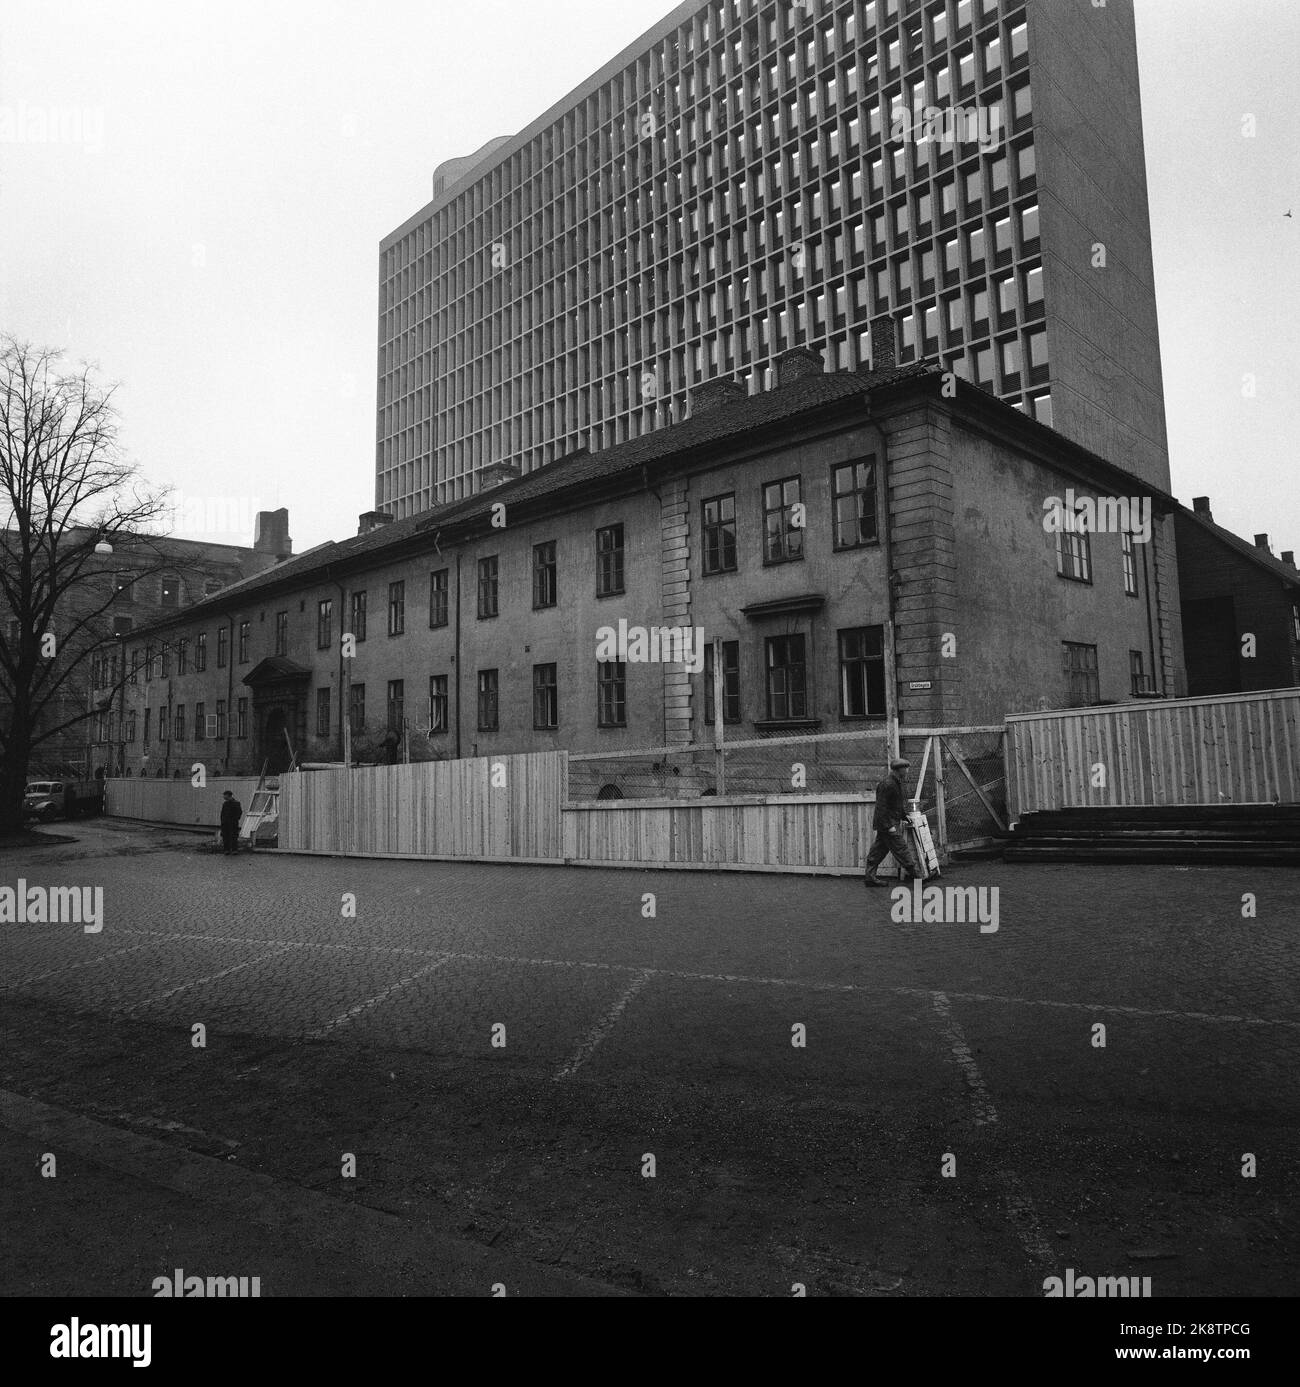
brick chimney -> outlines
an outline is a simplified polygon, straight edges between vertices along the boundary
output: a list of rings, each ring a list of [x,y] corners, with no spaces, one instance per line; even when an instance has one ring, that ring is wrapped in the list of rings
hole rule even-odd
[[[364,535],[384,525],[392,522],[394,518],[390,512],[377,510],[362,513],[359,517],[358,535]]]
[[[729,377],[722,377],[701,383],[689,392],[689,415],[693,417],[727,405],[742,402],[748,398],[748,391],[743,383]]]
[[[1210,499],[1205,496],[1193,498],[1193,508],[1194,514],[1208,521],[1212,522],[1213,518],[1210,507]]]
[[[1255,535],[1254,540],[1255,546],[1263,550],[1267,553],[1271,553],[1269,542],[1269,538],[1267,533],[1260,533]]]
[[[263,511],[256,514],[253,547],[255,552],[272,555],[277,562],[292,556],[292,541],[289,535],[287,507],[272,511]]]
[[[1280,557],[1282,562],[1293,568],[1297,567],[1296,566],[1294,555],[1294,551],[1282,551]]]
[[[892,370],[897,364],[897,338],[895,326],[892,318],[886,315],[872,319],[870,326],[871,354],[871,370],[876,371]]]
[[[478,489],[482,491],[490,489],[522,475],[521,471],[516,465],[502,461],[484,464],[478,471]]]
[[[821,354],[811,349],[796,347],[781,353],[775,357],[775,389],[782,389],[801,379],[825,375],[825,363]]]

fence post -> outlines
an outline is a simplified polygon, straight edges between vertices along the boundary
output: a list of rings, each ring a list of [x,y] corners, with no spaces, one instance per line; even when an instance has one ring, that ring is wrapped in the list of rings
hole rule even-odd
[[[946,812],[946,792],[943,763],[944,741],[942,737],[936,737],[935,771],[936,787],[936,825],[938,836],[938,855],[942,864],[946,866],[949,860]]]

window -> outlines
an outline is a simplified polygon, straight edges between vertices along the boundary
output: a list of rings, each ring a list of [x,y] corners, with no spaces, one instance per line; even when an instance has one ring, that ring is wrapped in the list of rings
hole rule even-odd
[[[1138,596],[1137,568],[1134,535],[1129,531],[1125,530],[1121,532],[1124,589],[1126,594],[1134,597]]]
[[[626,663],[619,661],[598,662],[598,726],[604,728],[623,727],[627,726],[626,713]]]
[[[1066,683],[1067,706],[1075,707],[1095,705],[1099,700],[1099,680],[1096,645],[1062,642],[1062,660]]]
[[[124,721],[124,740],[130,743],[134,743],[136,739],[137,727],[137,715],[135,710],[131,710],[126,713]]]
[[[803,507],[801,501],[801,478],[793,477],[764,485],[762,493],[764,520],[764,562],[768,564],[802,559]]]
[[[216,737],[223,740],[227,734],[227,702],[219,699],[216,704]]]
[[[183,676],[188,673],[189,653],[189,639],[185,637],[180,637],[177,643],[177,676]]]
[[[1091,564],[1090,537],[1080,525],[1077,512],[1062,506],[1059,513],[1059,527],[1056,536],[1057,571],[1059,576],[1075,581],[1091,583]]]
[[[541,609],[553,607],[557,604],[557,546],[554,540],[533,545],[533,609]]]
[[[227,668],[229,652],[229,627],[223,626],[218,629],[217,640],[217,651],[216,664],[218,669]]]
[[[132,684],[138,684],[139,680],[139,676],[142,660],[142,653],[139,649],[131,651],[129,681]]]
[[[775,721],[806,718],[807,714],[807,695],[805,637],[801,633],[766,638],[767,706],[768,719]]]
[[[886,691],[884,649],[884,630],[882,625],[842,630],[838,633],[841,697],[841,717],[847,719],[883,716],[886,711]]]
[[[163,575],[160,581],[160,605],[164,608],[174,608],[178,606],[179,600],[179,579],[174,575]]]
[[[318,600],[317,625],[317,649],[328,649],[332,643],[332,599]]]
[[[365,685],[362,683],[349,685],[349,724],[352,735],[361,735],[365,730],[366,713]]]
[[[244,664],[249,662],[250,621],[244,620],[239,623],[238,644],[238,655],[239,663]]]
[[[597,596],[608,596],[624,593],[625,571],[624,525],[620,523],[597,530]]]
[[[165,679],[170,677],[171,671],[171,661],[172,649],[170,645],[164,642],[161,648],[160,656],[161,672],[161,677]]]
[[[195,704],[194,725],[194,736],[196,741],[204,740],[206,735],[206,706],[203,701]]]
[[[429,732],[434,733],[444,733],[448,730],[449,720],[448,685],[448,675],[433,675],[429,681]]]
[[[477,613],[479,620],[498,616],[498,556],[493,555],[478,560],[477,568],[478,582],[478,598]]]
[[[331,719],[330,715],[331,689],[327,687],[317,689],[316,702],[316,735],[321,738],[329,737]]]
[[[168,710],[166,706],[160,706],[158,710],[157,729],[158,741],[161,743],[168,741],[169,731],[170,726],[168,716]]]
[[[535,665],[533,671],[533,723],[536,730],[550,730],[558,727],[558,698],[557,665],[551,663]]]
[[[428,623],[431,630],[448,625],[448,587],[449,569],[430,571],[429,580],[429,608]],[[354,594],[354,602],[357,595],[364,599],[364,594]],[[364,611],[361,619],[364,621]]]
[[[1145,670],[1144,655],[1141,650],[1130,650],[1129,655],[1131,686],[1131,691],[1134,696],[1140,696],[1155,693],[1154,674],[1148,675]]]
[[[275,614],[275,656],[287,656],[288,636],[288,611],[282,611]]]
[[[703,554],[703,574],[713,574],[737,571],[737,549],[734,492],[703,500],[702,506]]]
[[[207,638],[206,633],[200,633],[195,639],[195,658],[194,663],[196,672],[205,672],[207,665]]]
[[[874,542],[878,537],[877,501],[873,457],[863,461],[836,466],[832,470],[833,545],[836,550],[852,548]]]
[[[722,710],[724,723],[735,724],[741,721],[739,673],[739,641],[722,641]],[[704,687],[704,718],[706,729],[712,727],[716,721],[715,684],[715,645],[711,642],[705,646],[703,671]]]
[[[248,735],[248,697],[240,697],[237,701],[236,736],[241,739],[246,739]]]
[[[479,670],[477,695],[478,711],[478,731],[497,731],[499,726],[499,672],[495,669]]]
[[[404,609],[405,601],[404,594],[405,584],[403,580],[388,584],[388,635],[392,637],[404,634]]]
[[[150,741],[150,726],[152,709],[145,707],[142,728],[142,739],[143,745],[147,747]]]
[[[117,600],[128,603],[133,601],[133,576],[129,573],[120,572],[115,575],[114,584],[114,595]]]
[[[390,680],[387,685],[387,727],[389,731],[400,733],[404,730],[404,680]]]
[[[176,704],[174,711],[174,722],[173,741],[184,742],[186,733],[185,728],[186,723],[185,712],[185,704]]]
[[[358,643],[366,641],[367,597],[367,591],[353,591],[350,597],[350,633]]]
[[[1293,620],[1293,629],[1296,640],[1300,642],[1300,604],[1293,604],[1292,612]]]
[[[122,616],[118,615],[113,617],[113,636],[124,636],[130,634],[133,629],[133,618],[128,616]]]

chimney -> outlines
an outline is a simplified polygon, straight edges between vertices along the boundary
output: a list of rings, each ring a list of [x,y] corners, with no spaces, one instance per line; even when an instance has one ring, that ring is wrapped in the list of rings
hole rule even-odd
[[[478,469],[478,491],[484,491],[518,477],[522,474],[518,466],[502,461],[485,464]]]
[[[1294,551],[1282,551],[1280,557],[1282,562],[1293,568],[1297,567],[1296,566],[1294,555]]]
[[[1255,546],[1263,550],[1267,553],[1271,553],[1269,543],[1269,536],[1265,533],[1255,534],[1254,541]]]
[[[253,548],[255,552],[272,555],[278,563],[292,555],[292,541],[289,535],[287,507],[272,511],[263,511],[256,514]]]
[[[729,404],[741,403],[748,398],[748,391],[743,383],[730,377],[721,377],[696,385],[689,393],[689,416],[694,417]]]
[[[1205,496],[1193,498],[1193,508],[1194,514],[1208,521],[1212,522],[1213,518],[1210,507],[1210,502],[1209,498]]]
[[[871,370],[876,371],[893,370],[897,364],[896,330],[892,318],[886,315],[873,319],[870,324],[871,356]]]
[[[358,535],[364,535],[386,524],[391,523],[394,518],[391,513],[379,510],[373,510],[360,514],[359,521]]]
[[[819,377],[825,374],[825,363],[821,354],[809,348],[796,347],[783,352],[775,357],[775,389],[781,389],[787,387],[799,380],[812,377]]]

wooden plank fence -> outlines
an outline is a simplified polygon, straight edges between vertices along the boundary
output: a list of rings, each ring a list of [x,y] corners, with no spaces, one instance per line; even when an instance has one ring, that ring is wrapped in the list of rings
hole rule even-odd
[[[189,779],[125,778],[107,779],[105,786],[105,814],[114,817],[169,824],[210,826],[215,831],[219,821],[223,792],[228,789],[248,808],[258,782],[256,777],[210,778],[204,788],[193,788]]]
[[[280,777],[278,847],[290,851],[349,855],[537,861],[562,859],[561,807],[565,789],[565,752],[528,754],[296,773]]]
[[[1149,702],[1008,716],[1006,745],[1008,794],[1014,818],[1035,811],[1091,806],[1177,805],[1300,802],[1300,687],[1259,693]]]

